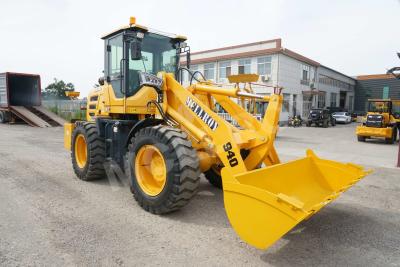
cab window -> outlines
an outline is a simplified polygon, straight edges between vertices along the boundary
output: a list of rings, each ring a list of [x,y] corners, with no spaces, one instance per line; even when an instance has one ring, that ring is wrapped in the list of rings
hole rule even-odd
[[[123,62],[121,62],[123,58],[123,39],[121,34],[108,40],[109,50],[107,54],[108,66],[107,72],[115,95],[118,99],[123,97],[122,88],[121,89],[122,83],[122,76],[121,69]]]
[[[369,102],[369,107],[368,111],[371,112],[381,112],[385,113],[390,111],[389,110],[390,103],[386,101],[375,101],[373,102]]]
[[[175,74],[178,66],[175,42],[171,38],[153,33],[146,33],[143,39],[141,47],[142,47],[142,58],[138,60],[131,60],[130,49],[130,45],[129,48],[128,75],[127,96],[131,96],[135,94],[139,88],[139,79],[138,72],[141,71],[157,75],[158,72],[163,71]]]

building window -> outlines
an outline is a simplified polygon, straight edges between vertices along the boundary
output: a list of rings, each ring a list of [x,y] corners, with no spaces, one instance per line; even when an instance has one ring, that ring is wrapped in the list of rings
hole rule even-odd
[[[199,70],[199,66],[197,65],[191,65],[190,68],[191,72],[194,73]],[[190,82],[191,76],[188,72],[184,72],[184,80]],[[197,73],[196,75],[195,73],[195,77],[198,78],[201,76],[201,75]],[[194,78],[193,77],[192,82],[196,82]]]
[[[263,57],[257,58],[257,73],[260,75],[270,75],[271,73],[271,57],[269,56],[265,57]]]
[[[348,83],[334,79],[330,77],[323,75],[319,75],[319,81],[320,83],[332,86],[343,89],[352,89],[352,85]]]
[[[191,71],[194,72],[199,70],[199,66],[197,65],[191,65],[190,68]]]
[[[289,112],[290,95],[291,94],[283,93],[283,94],[283,102],[282,111],[285,112]]]
[[[318,95],[318,108],[324,108],[325,106],[325,94],[322,94],[322,93]]]
[[[330,107],[337,107],[337,93],[331,93],[330,102]]]
[[[250,74],[251,70],[251,59],[242,59],[244,60],[239,60],[238,65],[238,73],[241,74]]]
[[[231,63],[230,61],[228,62],[221,62],[219,65],[219,79],[225,79],[229,76],[231,75]]]
[[[215,64],[213,63],[209,64],[205,64],[204,67],[204,75],[206,80],[213,80],[214,78],[214,72]]]
[[[293,116],[299,115],[297,113],[297,95],[295,94],[293,94],[292,108],[293,110],[292,109]]]
[[[306,65],[302,65],[302,69],[301,78],[303,81],[309,81],[310,79],[310,66]]]

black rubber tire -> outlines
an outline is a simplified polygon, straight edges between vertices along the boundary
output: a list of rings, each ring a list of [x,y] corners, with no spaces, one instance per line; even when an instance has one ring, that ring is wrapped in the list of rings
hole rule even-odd
[[[86,122],[78,122],[72,134],[71,153],[72,163],[74,171],[78,178],[85,181],[96,180],[106,177],[104,166],[105,160],[105,143],[103,139],[99,137],[96,125],[94,123]],[[87,145],[87,162],[84,168],[80,168],[76,162],[75,153],[75,145],[76,138],[78,134],[82,134],[85,138]]]
[[[306,127],[311,127],[311,123],[309,122],[307,122],[306,125]]]
[[[209,183],[217,188],[222,189],[223,189],[222,176],[221,178],[220,170],[218,171],[217,172],[218,168],[222,169],[223,167],[223,165],[219,167],[217,166],[213,166],[208,170],[205,172],[204,173],[205,177],[209,182]],[[250,152],[250,150],[245,149],[241,149],[240,152],[242,159],[244,160],[249,156]],[[256,169],[260,168],[261,166],[261,164],[255,168]],[[217,169],[217,170],[215,169],[216,167]]]
[[[336,126],[336,121],[337,120],[333,119],[331,121],[331,126],[334,126],[332,127]]]
[[[322,124],[323,129],[324,128],[328,128],[329,126],[329,122],[326,120],[324,120]]]
[[[128,157],[130,166],[131,190],[135,199],[141,207],[145,210],[155,214],[165,214],[179,209],[186,205],[197,192],[200,180],[200,173],[199,160],[195,149],[193,149],[190,141],[188,141],[186,133],[180,130],[162,125],[158,125],[153,127],[147,127],[139,130],[131,140],[129,147]],[[138,183],[135,173],[135,164],[136,154],[141,147],[150,144],[158,148],[164,157],[167,169],[167,180],[162,192],[155,196],[150,196],[143,191]]]
[[[205,177],[211,185],[212,185],[217,188],[222,189],[223,187],[222,183],[222,179],[219,173],[218,173],[211,167],[210,169],[205,172],[204,173]]]
[[[392,129],[392,137],[390,138],[386,138],[385,141],[387,144],[394,144],[397,138],[397,129],[398,128],[394,127]]]
[[[366,137],[364,136],[359,136],[358,134],[357,139],[359,142],[365,142],[366,141]]]

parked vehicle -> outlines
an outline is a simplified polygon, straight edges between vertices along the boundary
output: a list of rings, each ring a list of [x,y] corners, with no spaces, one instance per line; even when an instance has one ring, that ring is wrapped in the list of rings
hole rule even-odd
[[[293,127],[301,127],[303,122],[303,121],[300,115],[296,115],[298,116],[290,117],[289,116],[288,125],[288,126]]]
[[[311,109],[307,120],[306,125],[308,127],[312,126],[313,124],[320,127],[321,126],[325,128],[329,127],[329,123],[332,127],[336,125],[336,121],[335,120],[328,109]]]
[[[384,138],[386,143],[393,144],[397,139],[397,129],[400,128],[400,100],[384,99],[368,99],[368,113],[364,119],[363,124],[356,128],[356,133],[358,141],[363,142],[370,138]]]
[[[344,108],[340,107],[326,107],[326,108],[330,113],[330,114],[338,112],[347,112],[348,110]]]
[[[339,123],[345,123],[343,124],[351,123],[352,121],[352,119],[349,113],[347,112],[336,112],[332,114],[332,116],[338,124]]]

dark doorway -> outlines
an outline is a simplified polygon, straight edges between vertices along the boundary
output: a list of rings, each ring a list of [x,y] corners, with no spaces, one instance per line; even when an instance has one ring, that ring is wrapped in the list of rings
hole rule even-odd
[[[346,102],[346,100],[347,92],[343,91],[340,91],[340,105],[339,105],[341,108],[345,108]]]

